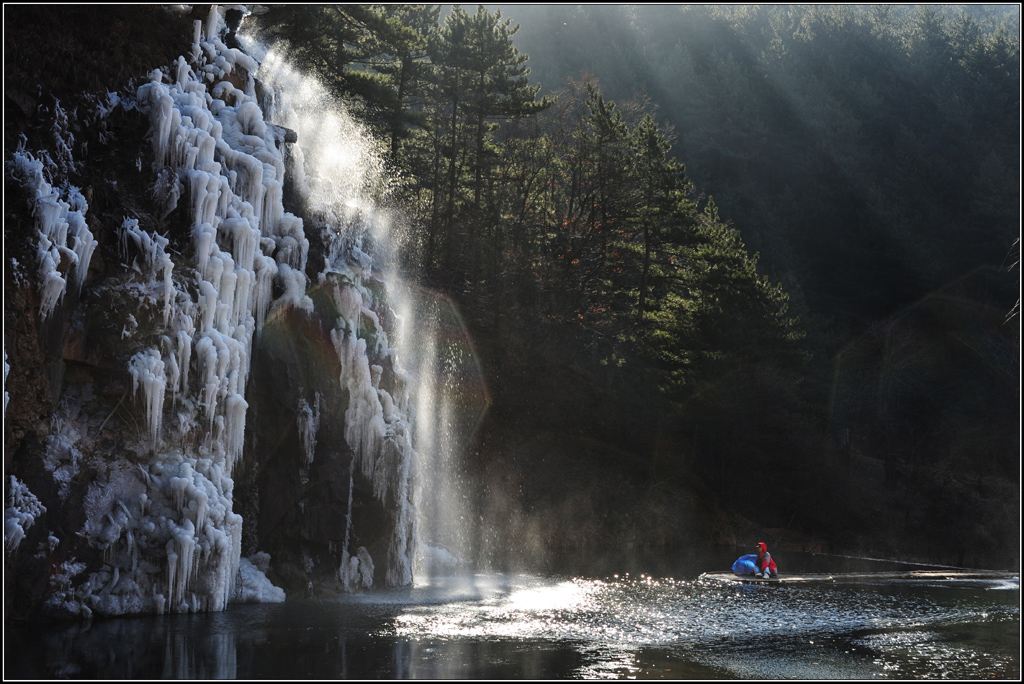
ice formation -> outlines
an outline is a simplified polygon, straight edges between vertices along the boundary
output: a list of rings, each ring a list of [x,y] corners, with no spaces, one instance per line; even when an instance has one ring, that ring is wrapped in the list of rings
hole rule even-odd
[[[36,519],[44,513],[46,509],[28,487],[14,476],[10,476],[5,515],[5,524],[4,533],[6,550],[10,553],[17,549],[23,539],[28,529],[32,527]]]
[[[168,244],[167,238],[140,229],[138,220],[126,218],[121,228],[121,239],[122,251],[127,253],[127,243],[130,238],[143,258],[150,281],[155,288],[159,279],[159,285],[162,289],[163,309],[163,325],[167,325],[171,310],[172,298],[175,292],[172,279],[173,263],[165,250]],[[135,271],[143,272],[136,261],[132,263]]]
[[[225,607],[234,594],[240,556],[242,518],[232,511],[232,483],[219,462],[203,456],[195,457],[177,450],[153,455],[149,462],[117,467],[104,480],[92,483],[85,498],[86,524],[83,531],[93,547],[103,550],[106,566],[65,598],[67,603],[108,615],[154,612],[218,611]]]
[[[78,474],[82,455],[79,449],[75,446],[76,438],[55,430],[45,439],[47,448],[44,462],[44,466],[52,475],[58,486],[58,494],[61,500],[65,500],[68,494],[71,480]]]
[[[340,315],[331,337],[341,365],[340,384],[349,392],[349,404],[345,414],[345,437],[354,454],[353,469],[359,469],[372,485],[375,498],[389,505],[396,513],[386,568],[386,578],[389,586],[411,584],[415,551],[415,520],[413,482],[416,454],[413,446],[407,394],[401,374],[395,374],[400,394],[397,400],[378,385],[382,368],[369,363],[367,338],[375,340],[373,353],[390,357],[394,365],[398,366],[397,351],[388,346],[386,332],[369,306],[374,297],[363,281],[372,275],[372,260],[356,248],[350,258],[330,264],[332,278],[326,272],[320,277],[333,283],[333,298]],[[338,573],[344,583],[351,584],[355,568],[343,563]],[[349,562],[364,562],[357,555]],[[359,329],[366,322],[372,329]]]
[[[143,385],[146,410],[147,426],[155,441],[159,441],[160,429],[162,421],[163,403],[167,379],[164,373],[164,364],[158,351],[153,348],[134,355],[129,364],[129,370],[133,379],[133,395],[137,393],[139,386]]]
[[[30,194],[32,211],[36,219],[37,237],[37,253],[39,273],[40,314],[47,319],[66,293],[69,279],[79,292],[85,281],[92,255],[98,244],[88,226],[85,217],[87,204],[79,189],[69,185],[64,192],[54,188],[44,179],[44,161],[22,150],[17,150],[9,163],[14,174]]]
[[[386,584],[393,586],[411,584],[416,542],[415,483],[417,456],[412,440],[412,408],[407,387],[409,378],[378,314],[389,306],[379,298],[379,273],[375,273],[374,256],[364,250],[364,242],[373,242],[379,253],[397,236],[376,234],[387,226],[364,195],[376,176],[376,159],[362,132],[346,116],[333,113],[344,108],[329,99],[317,83],[294,72],[273,51],[265,56],[260,75],[275,90],[269,101],[266,121],[298,131],[299,140],[308,142],[295,151],[293,163],[299,175],[299,193],[317,215],[331,217],[321,234],[327,254],[319,282],[330,292],[339,316],[330,335],[341,366],[339,384],[350,396],[345,413],[345,439],[353,453],[352,468],[369,481],[375,497],[395,514],[386,558],[373,559],[364,547],[350,550],[351,512],[348,516],[338,576],[343,585],[351,589],[371,586],[375,567],[383,567]],[[303,242],[287,219],[267,210],[263,217],[276,221],[276,241],[288,259],[278,258],[279,280],[286,291],[274,305],[312,308],[294,278],[303,268]],[[389,368],[391,392],[380,386],[385,365]],[[277,184],[268,184],[268,193],[277,198]],[[299,415],[300,430],[310,422]],[[298,93],[294,105],[290,93]]]
[[[241,558],[239,565],[239,579],[232,602],[241,603],[276,603],[285,601],[285,592],[271,583],[265,576],[266,567],[260,568],[258,563],[246,558]]]
[[[56,600],[68,612],[112,614],[222,610],[230,600],[283,600],[283,596],[256,567],[240,558],[242,518],[232,511],[232,469],[243,450],[247,404],[244,398],[253,336],[272,305],[273,280],[287,274],[280,288],[301,304],[306,276],[285,269],[304,267],[308,245],[302,233],[302,220],[282,210],[279,188],[285,165],[255,101],[253,75],[258,65],[248,56],[225,46],[218,37],[223,21],[220,8],[212,7],[207,22],[196,23],[191,58],[179,57],[167,74],[157,69],[137,92],[138,106],[150,116],[158,199],[167,215],[184,201],[191,223],[191,263],[174,265],[168,239],[131,217],[120,226],[121,248],[136,279],[129,286],[143,304],[124,332],[141,344],[127,363],[134,397],[144,406],[147,439],[139,439],[137,453],[109,467],[104,480],[91,484],[86,500],[85,536],[93,547],[102,550],[107,564],[74,590],[64,590]],[[40,230],[41,288],[44,315],[49,313],[63,294],[69,274],[80,287],[83,272],[91,252],[78,194],[63,203],[41,179],[42,165],[24,154],[15,160],[27,186],[36,188],[36,215]],[[76,463],[54,457],[54,477]],[[163,428],[166,412],[176,418],[176,430],[168,434]],[[74,444],[54,444],[54,450],[73,455]],[[67,236],[75,236],[74,249],[63,249]],[[245,83],[238,89],[228,79]]]
[[[121,337],[133,346],[126,370],[132,379],[132,396],[145,413],[145,430],[121,459],[108,465],[85,495],[85,539],[104,555],[105,565],[72,590],[71,579],[86,571],[72,558],[52,576],[50,604],[68,613],[109,615],[220,610],[230,601],[283,600],[283,593],[266,579],[266,559],[241,559],[242,518],[232,510],[232,469],[243,453],[248,405],[245,399],[253,339],[271,312],[290,307],[313,313],[306,272],[309,247],[302,219],[285,211],[282,203],[286,168],[280,128],[270,123],[270,113],[299,130],[302,124],[279,90],[266,120],[255,95],[256,60],[220,41],[223,11],[214,5],[206,22],[195,22],[189,55],[178,58],[167,71],[153,70],[132,101],[110,98],[110,106],[135,106],[149,115],[157,200],[165,217],[179,207],[191,224],[182,256],[170,250],[169,240],[139,219],[126,217],[120,227],[121,251],[130,268],[124,287],[139,298]],[[396,514],[386,558],[373,559],[363,545],[352,550],[352,479],[338,577],[349,590],[372,586],[376,568],[383,567],[387,585],[411,584],[416,534],[413,487],[416,463],[407,377],[377,311],[383,311],[372,257],[361,249],[361,239],[336,226],[329,236],[327,266],[320,275],[340,313],[331,337],[342,368],[338,380],[350,398],[345,414],[345,438],[353,453],[352,469],[370,482],[375,497]],[[40,313],[48,317],[71,285],[81,289],[96,242],[85,221],[85,199],[73,186],[61,194],[43,179],[43,163],[20,151],[11,163],[31,192],[38,230]],[[8,548],[16,548],[42,507],[14,477],[10,488],[20,498],[6,510],[5,530]],[[301,151],[294,150],[300,192],[321,201],[352,197],[359,181],[307,177]],[[70,433],[48,442],[47,468],[57,480],[71,480],[82,455]],[[320,395],[299,402],[297,419],[306,469],[313,464],[320,418]],[[323,215],[338,215],[337,207],[313,206]],[[389,376],[386,390],[380,383],[386,366]],[[328,165],[327,175],[346,172]],[[345,192],[322,192],[328,185]]]

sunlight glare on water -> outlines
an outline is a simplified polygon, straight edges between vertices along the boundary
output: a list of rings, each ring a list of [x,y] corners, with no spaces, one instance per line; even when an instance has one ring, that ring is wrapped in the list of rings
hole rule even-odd
[[[969,633],[978,625],[1002,624],[1004,629],[1019,629],[1019,606],[997,600],[994,606],[977,601],[977,592],[990,587],[976,583],[962,588],[896,585],[773,587],[641,578],[548,580],[520,575],[504,585],[481,578],[479,594],[442,604],[410,605],[396,617],[394,636],[418,640],[448,638],[536,640],[572,642],[591,656],[580,677],[631,676],[646,653],[668,649],[674,655],[739,676],[770,677],[850,678],[927,671],[949,676],[969,676],[980,662],[993,671],[1019,670],[1019,662],[998,653],[949,644],[942,630],[967,623]]]
[[[511,611],[547,611],[556,610],[579,609],[586,596],[592,592],[588,583],[569,581],[565,581],[553,586],[518,589],[509,596],[507,609]]]

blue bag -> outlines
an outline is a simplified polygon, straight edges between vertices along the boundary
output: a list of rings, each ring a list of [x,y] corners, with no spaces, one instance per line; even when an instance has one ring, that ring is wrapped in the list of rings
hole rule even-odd
[[[750,575],[754,574],[758,571],[756,563],[757,563],[757,554],[748,554],[741,557],[735,561],[732,567],[732,571],[738,575]]]

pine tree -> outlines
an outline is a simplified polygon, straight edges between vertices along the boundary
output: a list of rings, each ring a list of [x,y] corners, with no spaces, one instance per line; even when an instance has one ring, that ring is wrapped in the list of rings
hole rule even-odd
[[[549,106],[550,99],[536,100],[539,86],[530,86],[528,80],[529,69],[524,66],[528,56],[518,51],[511,39],[518,27],[512,27],[509,19],[502,20],[500,10],[492,14],[481,4],[473,16],[456,4],[446,18],[444,24],[428,43],[428,51],[436,70],[435,105],[444,115],[435,119],[438,126],[443,126],[445,142],[441,151],[447,166],[443,190],[444,208],[435,200],[434,222],[444,225],[448,244],[455,237],[452,231],[461,192],[465,186],[462,176],[467,171],[473,174],[469,184],[471,215],[479,219],[487,169],[494,156],[490,146],[498,121],[526,117]],[[442,190],[435,186],[435,199]]]
[[[649,113],[632,133],[635,151],[632,172],[638,187],[640,203],[636,218],[643,253],[637,302],[637,320],[643,325],[654,280],[657,275],[657,261],[667,263],[660,253],[661,247],[673,244],[681,229],[691,224],[692,204],[685,198],[692,187],[686,177],[682,166],[667,156],[671,148],[669,140],[660,133],[653,117]]]
[[[400,143],[412,135],[413,130],[426,128],[427,120],[424,109],[427,88],[432,77],[432,70],[427,51],[428,36],[437,29],[440,5],[383,5],[380,10],[387,21],[388,33],[378,36],[380,57],[374,65],[374,70],[383,76],[388,85],[386,96],[378,106],[382,113],[392,159],[398,161]]]
[[[387,18],[371,5],[346,4],[342,5],[271,5],[257,16],[261,37],[268,43],[283,41],[287,44],[289,59],[298,66],[317,74],[337,97],[350,104],[359,105],[379,95],[376,75],[365,68],[373,59],[378,41],[374,34],[390,26]],[[390,23],[391,30],[398,28],[394,23]]]

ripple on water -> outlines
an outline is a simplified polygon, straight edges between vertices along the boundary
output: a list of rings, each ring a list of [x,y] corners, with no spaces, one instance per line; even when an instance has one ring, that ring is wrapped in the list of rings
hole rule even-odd
[[[1019,607],[1013,602],[978,601],[979,587],[915,587],[887,585],[799,586],[726,585],[704,582],[641,577],[614,577],[603,580],[575,578],[556,581],[528,577],[470,599],[443,604],[411,605],[394,620],[396,635],[411,638],[438,637],[528,639],[575,642],[588,657],[578,674],[592,678],[637,676],[639,652],[661,654],[653,658],[658,667],[681,660],[709,667],[723,676],[842,678],[918,673],[978,676],[978,666],[997,672],[1019,671],[1019,661],[980,649],[949,645],[938,630],[947,625],[1016,621],[1019,626]]]

